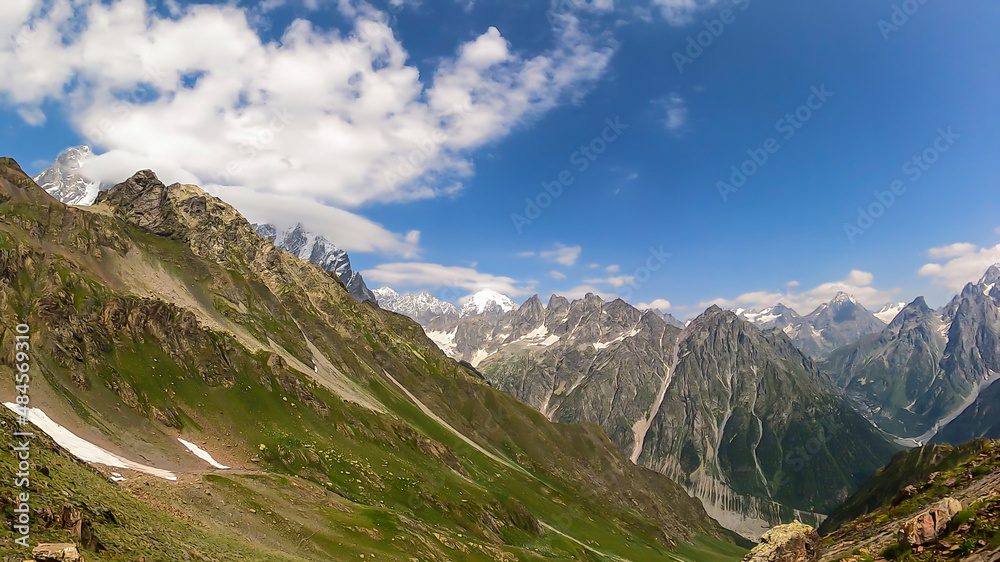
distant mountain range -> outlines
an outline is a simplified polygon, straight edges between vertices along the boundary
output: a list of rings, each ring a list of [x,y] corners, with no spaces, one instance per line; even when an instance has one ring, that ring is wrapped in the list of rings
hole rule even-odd
[[[308,231],[300,224],[280,231],[270,224],[253,224],[255,230],[263,237],[272,239],[276,247],[319,266],[323,269],[337,274],[351,295],[360,302],[369,301],[376,302],[376,297],[368,288],[361,273],[353,270],[348,253],[324,237]]]
[[[511,300],[490,291],[472,295],[461,313],[433,317],[424,310],[419,317],[429,338],[447,353],[478,368],[492,385],[528,403],[554,422],[599,424],[632,461],[672,477],[700,499],[715,519],[748,537],[755,537],[772,522],[794,518],[818,522],[897,450],[842,398],[840,391],[779,331],[761,330],[730,312],[712,308],[687,326],[661,311],[641,311],[619,299],[609,303],[594,294],[575,301],[553,295],[545,305],[537,295],[513,308]],[[440,308],[442,303],[425,295],[405,302]],[[811,449],[809,462],[792,458],[790,451]]]
[[[919,443],[944,440],[960,443],[979,436],[1000,437],[1000,424],[996,416],[1000,402],[1000,387],[990,386],[1000,375],[1000,265],[993,265],[978,283],[970,283],[941,310],[932,310],[921,297],[906,306],[883,332],[867,336],[830,354],[823,366],[834,375],[838,384],[867,407],[870,415],[881,427],[898,436],[915,439]]]
[[[892,318],[899,305],[887,305],[876,314],[872,313],[848,294],[840,292],[829,302],[821,305],[807,316],[800,316],[794,310],[780,303],[772,307],[760,311],[737,309],[736,314],[763,329],[781,329],[802,352],[812,357],[824,357],[837,348],[856,341],[863,336],[881,332]]]
[[[450,303],[442,301],[425,292],[414,294],[409,293],[401,295],[389,287],[383,287],[373,291],[378,303],[383,309],[399,313],[412,318],[423,325],[433,319],[440,317],[457,319],[459,315],[458,309]]]
[[[536,295],[512,309],[510,299],[491,292],[473,295],[460,313],[428,295],[409,300],[408,315],[418,318],[428,336],[450,356],[476,366],[493,385],[536,408],[554,422],[597,422],[633,461],[667,474],[684,485],[725,525],[748,536],[787,516],[819,520],[896,450],[889,441],[908,446],[931,439],[961,443],[982,435],[1000,437],[1000,386],[989,385],[998,375],[1000,269],[997,265],[940,311],[931,310],[921,298],[909,304],[890,303],[874,314],[845,292],[803,317],[782,303],[760,311],[710,309],[686,325],[658,311],[640,311],[622,301],[606,302],[594,295],[574,301],[553,295],[545,305]],[[789,462],[794,440],[804,435],[823,435],[807,445],[822,452],[806,455],[818,463]]]

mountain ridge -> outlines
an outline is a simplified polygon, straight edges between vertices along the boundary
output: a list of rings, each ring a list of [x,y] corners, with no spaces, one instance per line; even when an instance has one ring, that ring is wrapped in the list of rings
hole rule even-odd
[[[444,356],[413,321],[354,300],[329,272],[273,247],[233,208],[193,186],[161,184],[152,173],[142,172],[102,194],[93,207],[68,207],[50,197],[8,160],[0,160],[0,274],[11,283],[0,294],[0,308],[6,316],[22,318],[33,326],[34,366],[45,374],[34,380],[33,398],[65,427],[166,468],[199,462],[176,441],[178,434],[209,449],[229,466],[266,473],[262,486],[236,472],[195,473],[157,491],[187,497],[175,507],[189,517],[218,521],[217,497],[239,508],[240,528],[219,522],[227,532],[254,537],[269,548],[325,553],[377,554],[383,559],[492,559],[524,552],[527,541],[557,557],[580,558],[592,550],[635,559],[649,548],[691,560],[689,542],[702,533],[703,548],[725,552],[724,532],[669,479],[633,466],[595,426],[555,426],[529,408],[487,386],[465,368]],[[306,506],[301,490],[326,489],[336,509]],[[276,519],[293,530],[293,540],[275,533],[267,521]],[[321,526],[292,517],[307,508]],[[586,536],[590,544],[563,537]],[[375,533],[395,540],[372,540]]]

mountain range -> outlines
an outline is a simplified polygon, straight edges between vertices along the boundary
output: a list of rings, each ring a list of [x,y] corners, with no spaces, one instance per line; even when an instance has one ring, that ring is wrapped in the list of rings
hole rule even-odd
[[[38,429],[31,460],[45,465],[32,479],[31,510],[39,541],[78,542],[88,559],[105,560],[411,560],[624,559],[735,560],[744,552],[685,490],[662,474],[637,466],[595,425],[554,424],[528,406],[488,386],[476,372],[445,356],[411,319],[356,301],[328,271],[277,248],[232,207],[192,185],[164,185],[148,170],[100,193],[93,206],[67,206],[44,192],[12,159],[0,159],[0,314],[30,327],[31,371],[30,410],[16,407],[9,387],[2,391],[7,403]],[[2,552],[22,560],[33,556],[11,543],[8,528]],[[4,347],[14,350],[16,335],[9,327],[2,332]],[[13,479],[2,480],[2,497],[16,497]],[[4,411],[2,424],[12,428],[18,417]],[[12,470],[13,455],[2,455],[2,465]],[[10,432],[4,432],[3,448],[13,448]]]
[[[991,385],[1000,375],[1000,265],[991,266],[978,283],[970,283],[941,310],[932,310],[921,297],[907,305],[881,333],[869,335],[832,353],[823,365],[843,389],[866,406],[871,417],[882,427],[895,435],[922,443],[935,439],[960,443],[976,437],[1000,437],[1000,424],[995,421],[996,406],[1000,397]]]
[[[829,302],[823,304],[806,316],[800,316],[792,309],[780,303],[772,307],[758,311],[738,309],[734,312],[763,329],[777,328],[785,332],[800,350],[812,357],[823,357],[840,347],[856,341],[863,336],[881,332],[889,322],[896,305],[887,305],[876,314],[872,313],[850,295],[840,292]]]
[[[32,409],[20,412],[44,433],[39,454],[51,483],[34,491],[44,539],[77,541],[100,559],[204,557],[229,560],[307,560],[365,556],[381,559],[516,559],[520,558],[734,560],[745,552],[725,527],[753,539],[772,525],[795,520],[825,525],[824,561],[865,544],[885,545],[883,529],[909,525],[887,501],[906,482],[930,479],[905,505],[924,506],[948,487],[988,525],[994,508],[974,501],[997,468],[991,443],[925,463],[926,447],[883,466],[904,445],[996,436],[1000,342],[1000,266],[994,266],[938,311],[921,299],[874,314],[843,293],[804,318],[782,304],[759,312],[710,308],[689,322],[592,295],[577,300],[531,297],[520,305],[496,291],[480,291],[456,306],[426,294],[400,294],[386,287],[370,292],[336,245],[297,226],[284,231],[250,223],[227,204],[191,185],[164,185],[148,170],[98,193],[91,205],[67,206],[42,189],[11,159],[0,159],[0,311],[32,327]],[[139,532],[119,521],[156,521]],[[966,525],[952,532],[958,538],[980,531]],[[3,424],[19,423],[14,414],[3,411]],[[872,510],[882,510],[876,526],[868,524]],[[994,548],[987,540],[967,551]],[[14,332],[2,336],[13,347]]]
[[[993,387],[997,338],[995,291],[1000,267],[993,268],[940,311],[933,311],[920,299],[908,304],[890,303],[874,314],[844,292],[804,317],[782,304],[760,311],[711,309],[689,323],[665,322],[663,313],[641,312],[620,300],[609,303],[594,295],[573,302],[554,295],[545,306],[536,295],[517,308],[495,307],[487,314],[420,316],[427,335],[448,354],[477,368],[493,385],[536,408],[554,422],[597,422],[633,461],[671,476],[700,499],[715,518],[748,537],[787,517],[819,521],[897,449],[889,441],[909,447],[932,439],[962,443],[979,436],[1000,437],[1000,426],[992,417],[1000,408],[1000,387]],[[821,465],[838,476],[808,474],[799,461],[790,479],[781,468],[789,434],[802,434],[796,423],[808,424],[823,419],[822,429],[806,431],[823,438],[805,442],[812,448],[826,447]],[[762,411],[789,425],[770,428]],[[784,495],[775,480],[799,487]],[[495,295],[476,295],[473,301],[490,301]],[[803,407],[811,414],[795,419]],[[823,455],[805,454],[811,461]]]
[[[843,398],[831,381],[778,330],[764,331],[731,312],[714,307],[686,325],[653,311],[641,311],[619,299],[609,303],[594,294],[574,301],[553,295],[545,305],[536,294],[515,309],[490,291],[470,298],[483,313],[445,316],[421,320],[428,336],[450,355],[477,368],[491,384],[534,407],[552,421],[571,424],[594,423],[602,427],[621,451],[636,463],[670,476],[701,500],[714,518],[745,536],[756,537],[773,522],[797,518],[817,523],[897,450]],[[796,450],[809,451],[799,459]]]

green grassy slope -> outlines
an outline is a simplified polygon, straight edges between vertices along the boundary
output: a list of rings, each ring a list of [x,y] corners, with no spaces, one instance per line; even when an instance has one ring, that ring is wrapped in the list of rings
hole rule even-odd
[[[88,210],[65,207],[41,192],[9,160],[0,164],[0,314],[32,324],[36,391],[73,429],[99,432],[112,448],[176,469],[182,477],[177,485],[140,478],[143,517],[167,517],[153,505],[175,509],[180,522],[148,525],[140,534],[122,535],[115,527],[96,527],[109,559],[130,559],[129,540],[156,554],[171,534],[181,546],[188,540],[184,519],[206,521],[209,538],[189,537],[207,553],[213,540],[232,551],[208,559],[254,560],[255,547],[313,560],[352,558],[367,552],[393,559],[661,559],[675,552],[683,559],[738,560],[740,552],[700,507],[669,479],[628,463],[598,427],[553,425],[528,407],[490,388],[436,348],[413,321],[352,300],[333,275],[272,248],[229,206],[185,185],[138,193],[153,198],[158,222],[136,227],[124,195]],[[176,436],[203,443],[236,471],[209,474],[176,443]],[[70,488],[67,499],[93,505],[86,495],[101,487],[101,502],[114,503],[115,485],[90,483]],[[0,346],[13,349],[12,325],[5,324]],[[0,376],[7,380],[13,372],[4,365]],[[146,560],[180,558],[154,554]]]

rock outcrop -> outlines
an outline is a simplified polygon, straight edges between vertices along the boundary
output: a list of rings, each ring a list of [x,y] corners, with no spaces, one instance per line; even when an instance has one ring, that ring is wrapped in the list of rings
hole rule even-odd
[[[765,533],[761,538],[761,543],[745,556],[744,562],[817,562],[820,558],[820,538],[814,528],[799,522],[775,527]]]
[[[938,540],[945,532],[951,519],[962,510],[962,503],[950,497],[941,500],[916,516],[908,520],[899,531],[899,542],[910,547],[917,547],[932,543]]]
[[[34,548],[32,552],[32,556],[36,562],[82,562],[83,560],[78,551],[76,545],[69,543],[41,543]]]

